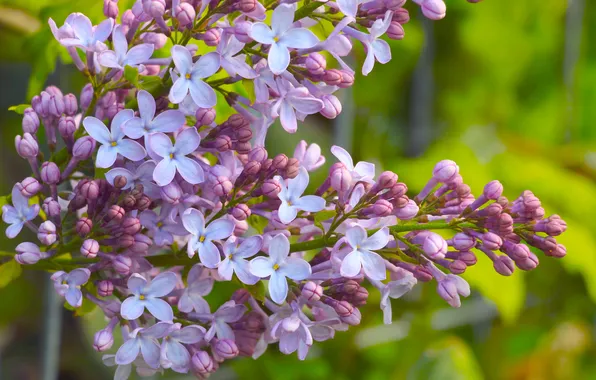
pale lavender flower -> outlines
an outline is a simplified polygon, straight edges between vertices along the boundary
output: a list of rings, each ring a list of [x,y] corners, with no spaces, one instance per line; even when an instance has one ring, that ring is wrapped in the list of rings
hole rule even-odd
[[[153,181],[153,175],[156,165],[155,161],[150,160],[138,165],[132,163],[128,163],[122,168],[116,168],[112,169],[105,174],[107,181],[112,185],[114,185],[114,181],[117,176],[123,176],[128,181],[123,188],[123,190],[133,189],[137,184],[143,185],[143,192],[151,198],[159,198],[160,195],[159,188]]]
[[[341,147],[334,145],[331,149],[332,154],[342,163],[343,163],[352,176],[352,182],[353,184],[360,181],[371,183],[375,183],[373,179],[375,174],[375,165],[364,161],[359,162],[354,166],[352,157],[346,150]]]
[[[82,14],[76,14],[68,20],[68,24],[71,28],[72,32],[72,37],[63,37],[65,33],[57,33],[61,38],[57,39],[62,45],[68,47],[72,46],[81,48],[91,52],[98,52],[106,49],[104,42],[110,35],[114,25],[114,20],[110,18],[105,20],[94,28],[88,17]]]
[[[127,41],[121,25],[117,25],[112,32],[112,39],[114,50],[106,50],[100,53],[98,60],[101,66],[123,70],[126,65],[136,67],[140,64],[147,61],[153,53],[154,49],[154,44],[141,44],[134,46],[129,50]]]
[[[81,286],[87,283],[91,274],[91,272],[86,268],[77,268],[68,273],[61,271],[55,272],[51,277],[51,279],[54,283],[54,287],[59,295],[65,297],[66,300],[72,307],[77,308],[82,305],[83,297],[81,290]]]
[[[234,273],[242,283],[249,285],[255,285],[259,280],[259,278],[251,274],[249,268],[249,262],[245,259],[255,255],[261,249],[263,242],[262,237],[257,235],[245,239],[239,244],[235,239],[231,238],[227,240],[223,247],[224,256],[225,256],[224,260],[219,263],[218,268],[218,272],[221,277],[226,280],[231,280]]]
[[[187,326],[182,328],[181,323],[174,323],[168,334],[162,342],[161,349],[161,366],[164,368],[170,368],[176,372],[181,373],[187,373],[189,369],[190,365],[191,356],[184,344],[194,344],[200,342],[205,337],[205,330],[202,326],[194,325]]]
[[[325,200],[321,197],[312,195],[302,196],[308,185],[309,181],[309,175],[305,168],[301,167],[298,174],[295,178],[288,180],[287,187],[281,177],[275,177],[281,186],[281,190],[278,196],[282,203],[279,208],[278,213],[281,222],[285,224],[289,224],[296,218],[298,211],[315,212],[322,211],[325,207]]]
[[[371,280],[371,283],[381,291],[381,296],[380,307],[383,312],[383,319],[385,324],[392,324],[392,310],[391,299],[396,299],[400,298],[411,290],[418,282],[412,273],[401,268],[397,268],[397,271],[391,273],[391,281],[386,284],[384,284],[379,281]]]
[[[386,272],[384,259],[378,254],[371,251],[381,249],[385,247],[389,240],[389,231],[386,227],[381,229],[371,236],[369,238],[365,229],[359,226],[354,226],[346,231],[346,237],[349,245],[353,250],[346,255],[341,264],[340,271],[341,275],[345,277],[356,277],[363,268],[365,275],[374,280],[382,280],[386,278]]]
[[[147,365],[155,369],[159,368],[160,362],[160,347],[157,339],[165,337],[171,329],[172,324],[167,322],[159,322],[148,328],[137,328],[130,333],[129,338],[118,350],[115,357],[116,364],[123,366],[134,362],[140,352]]]
[[[163,321],[173,321],[173,312],[171,306],[165,301],[159,298],[169,295],[175,287],[177,282],[177,276],[171,272],[164,272],[156,276],[148,285],[146,278],[136,273],[132,274],[129,278],[127,284],[132,296],[123,301],[121,308],[121,314],[123,318],[130,320],[134,320],[140,317],[146,308],[156,319]]]
[[[203,79],[209,77],[217,72],[220,66],[220,54],[213,52],[204,55],[193,64],[191,53],[183,46],[177,45],[171,48],[172,58],[175,64],[179,76],[172,86],[169,95],[170,101],[175,104],[181,103],[189,92],[195,104],[202,108],[210,108],[216,105],[217,100],[215,92]]]
[[[391,50],[388,43],[380,38],[387,30],[391,24],[393,12],[388,10],[385,15],[384,19],[377,19],[369,30],[369,35],[366,34],[346,26],[344,30],[346,34],[361,41],[367,51],[367,55],[362,70],[362,75],[368,75],[372,70],[375,64],[375,60],[382,64],[388,63],[391,59]]]
[[[192,267],[187,276],[187,285],[179,299],[178,303],[178,307],[180,311],[187,313],[194,311],[198,313],[209,313],[210,311],[209,305],[203,297],[209,294],[213,287],[214,281],[212,277],[202,275],[207,272],[202,265],[197,264]]]
[[[113,165],[119,154],[132,161],[141,161],[146,155],[146,151],[139,143],[133,140],[126,139],[121,126],[134,115],[132,110],[122,110],[115,115],[111,124],[111,130],[108,129],[102,121],[94,117],[86,117],[83,121],[84,128],[91,137],[101,144],[98,150],[96,160],[96,166],[100,168],[107,168]]]
[[[311,274],[311,267],[305,260],[293,257],[289,257],[290,249],[290,244],[288,238],[282,234],[277,234],[269,243],[269,257],[260,256],[250,261],[250,272],[254,275],[261,278],[270,277],[268,287],[270,296],[273,301],[279,304],[283,303],[286,298],[288,290],[287,278],[297,281],[306,280]]]
[[[288,316],[277,321],[273,326],[270,333],[274,339],[279,339],[279,350],[286,355],[298,351],[298,356],[300,360],[304,360],[310,347],[313,343],[313,337],[307,323],[308,319],[300,309],[299,305],[295,302],[291,303],[292,313]]]
[[[247,79],[252,79],[258,76],[255,71],[250,65],[246,63],[246,54],[238,54],[244,48],[244,43],[240,42],[234,35],[230,35],[226,38],[223,38],[217,48],[217,53],[220,54],[220,62],[221,66],[231,77],[235,77],[237,75]]]
[[[271,20],[271,27],[261,22],[253,23],[250,33],[250,37],[261,44],[270,45],[270,49],[268,57],[268,63],[272,72],[277,75],[281,74],[286,70],[290,63],[290,53],[289,48],[301,48],[303,49],[313,47],[319,40],[310,30],[293,26],[294,20],[295,6],[287,4],[280,4],[274,9]]]
[[[38,204],[29,205],[29,199],[23,196],[17,185],[15,185],[12,190],[12,200],[13,206],[7,205],[2,206],[2,218],[4,222],[11,225],[6,230],[6,236],[11,239],[17,236],[22,229],[24,224],[36,218],[39,213],[40,209]]]
[[[153,210],[146,210],[139,215],[139,219],[142,226],[148,229],[152,234],[154,243],[161,247],[173,244],[173,234],[178,235],[183,235],[187,232],[181,226],[158,216]]]
[[[297,130],[297,119],[303,121],[306,115],[315,114],[322,110],[324,106],[323,102],[311,95],[306,87],[295,87],[288,81],[282,78],[276,78],[276,86],[279,96],[275,101],[271,108],[271,113],[273,117],[279,117],[283,128],[290,133],[295,133]]]
[[[359,5],[363,3],[367,2],[367,0],[336,0],[337,6],[338,4],[339,9],[343,14],[352,18],[353,19],[355,19],[357,14]]]
[[[159,186],[163,186],[167,185],[173,180],[177,171],[188,183],[197,184],[204,181],[204,172],[198,162],[186,156],[194,152],[198,148],[201,139],[195,127],[184,129],[177,137],[174,145],[169,137],[163,133],[155,133],[149,136],[149,144],[152,151],[161,159],[158,163],[153,173],[153,178]]]
[[[236,322],[241,319],[243,315],[247,312],[247,307],[243,305],[234,303],[236,302],[232,300],[225,302],[214,314],[204,313],[192,313],[189,315],[205,323],[208,322],[211,324],[205,335],[204,339],[209,342],[216,336],[219,339],[229,339],[234,340],[235,336],[233,331],[229,324]]]
[[[451,307],[460,307],[461,303],[460,296],[467,297],[470,295],[470,288],[468,283],[464,279],[457,275],[444,273],[440,270],[432,263],[428,262],[426,266],[437,281],[437,292]]]
[[[234,223],[227,219],[220,219],[213,221],[206,226],[203,214],[199,211],[190,207],[182,216],[182,221],[185,228],[192,236],[188,242],[187,251],[190,258],[194,256],[196,251],[198,251],[200,262],[208,268],[216,268],[222,259],[218,247],[212,242],[215,240],[222,240],[228,238],[234,232]]]
[[[321,153],[321,149],[319,145],[315,143],[309,145],[306,141],[302,140],[296,147],[294,153],[294,158],[298,159],[300,163],[307,171],[311,172],[321,167],[325,162],[325,157]]]

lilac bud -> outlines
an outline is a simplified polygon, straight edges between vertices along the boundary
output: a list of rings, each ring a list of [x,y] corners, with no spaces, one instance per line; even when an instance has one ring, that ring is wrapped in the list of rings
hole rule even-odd
[[[212,108],[198,108],[196,112],[195,113],[196,121],[196,125],[197,127],[204,126],[208,126],[212,124],[215,120],[216,116],[216,111]]]
[[[229,339],[217,339],[215,343],[214,343],[212,347],[215,355],[223,359],[231,359],[238,356],[239,352],[238,348],[236,344],[233,340]]]
[[[92,220],[86,217],[83,217],[78,220],[77,221],[75,226],[77,234],[82,237],[83,237],[89,234],[93,226],[93,224]]]
[[[241,42],[244,43],[248,43],[252,42],[252,38],[250,36],[250,32],[253,24],[247,21],[239,21],[235,23],[234,30],[234,34],[237,39]]]
[[[89,107],[92,102],[94,90],[93,92],[93,87],[89,82],[88,84],[84,86],[79,97],[81,109],[85,110]]]
[[[71,93],[66,95],[65,95],[63,99],[64,103],[64,113],[68,116],[73,116],[77,113],[78,109],[77,99],[75,95]]]
[[[534,255],[531,251],[529,255],[526,259],[520,260],[516,260],[516,263],[517,267],[525,271],[529,271],[534,269],[539,265],[539,261],[535,254]]]
[[[457,250],[462,251],[466,251],[474,247],[476,243],[476,239],[464,233],[458,233],[449,241],[451,246],[452,246]]]
[[[73,147],[72,153],[74,158],[79,161],[84,161],[91,157],[95,149],[96,143],[94,139],[89,136],[85,136],[76,140]]]
[[[287,156],[284,154],[279,154],[273,158],[272,166],[276,169],[281,171],[285,169],[287,165],[289,160]]]
[[[401,9],[396,10],[393,14],[392,20],[397,22],[403,25],[409,22],[410,18],[408,10],[404,8],[399,8]]]
[[[57,239],[56,231],[56,227],[53,222],[49,221],[44,221],[40,226],[38,230],[37,236],[41,243],[45,245],[50,245],[54,243]]]
[[[513,260],[510,257],[506,256],[498,256],[493,262],[493,266],[497,273],[498,273],[504,276],[509,276],[513,274],[515,267]]]
[[[343,192],[347,191],[350,187],[352,182],[352,177],[350,173],[345,166],[341,163],[335,163],[331,166],[329,176],[330,184],[332,188],[339,192]]]
[[[405,206],[401,208],[394,208],[394,210],[393,214],[397,216],[398,219],[404,220],[408,220],[413,218],[417,215],[419,211],[419,207],[418,206],[413,200],[409,200],[406,206]]]
[[[343,300],[345,301],[339,301],[333,304],[334,309],[340,317],[340,318],[349,317],[351,316],[354,311],[354,308],[352,304],[347,301]]]
[[[357,291],[357,292],[352,295],[351,300],[354,306],[360,306],[365,305],[369,296],[368,290],[364,287],[360,286]]]
[[[108,325],[108,327],[99,331],[95,333],[93,346],[96,351],[101,352],[109,350],[112,346],[114,342],[113,333],[112,335],[112,330]]]
[[[98,282],[97,287],[98,295],[102,297],[108,297],[112,295],[114,290],[114,286],[111,280],[103,280]]]
[[[41,178],[44,183],[52,185],[59,183],[61,178],[60,175],[60,171],[57,165],[53,162],[44,162],[41,166]]]
[[[202,37],[203,40],[207,46],[211,46],[213,47],[219,45],[219,44],[221,40],[221,32],[219,29],[215,28],[211,28],[206,31]]]
[[[316,302],[320,300],[323,294],[323,288],[319,285],[312,281],[307,281],[304,285],[302,289],[301,294],[308,302]]]
[[[433,178],[439,182],[446,183],[452,182],[459,172],[459,168],[455,162],[450,160],[444,160],[437,163],[434,168],[433,173]]]
[[[342,111],[342,107],[341,103],[338,98],[334,95],[327,95],[322,98],[324,105],[323,109],[319,113],[325,117],[325,118],[332,119],[336,118]]]
[[[63,97],[61,93],[53,95],[50,95],[48,102],[48,110],[49,114],[56,117],[60,117],[64,112],[65,108]],[[44,99],[44,97],[42,97],[42,102]]]
[[[98,182],[94,180],[90,181],[88,181],[82,184],[79,189],[79,194],[84,197],[88,200],[95,200],[99,197],[99,193],[100,191]]]
[[[194,372],[198,374],[203,375],[210,373],[214,370],[214,365],[213,360],[209,354],[205,351],[197,351],[192,357],[191,361],[191,365]]]
[[[389,189],[390,188],[397,184],[398,176],[394,173],[390,171],[386,171],[382,173],[381,174],[377,181],[377,186],[379,190]]]
[[[342,82],[342,73],[340,70],[336,69],[329,69],[331,70],[326,70],[324,74],[323,75],[322,80],[327,84],[331,86],[339,86]]]
[[[250,127],[243,127],[238,129],[237,128],[235,135],[236,139],[241,142],[249,142],[252,138],[252,131]]]
[[[486,232],[480,237],[485,247],[490,250],[496,250],[500,248],[503,243],[503,242],[502,238],[495,234],[491,232]]]
[[[189,3],[181,2],[176,8],[176,18],[180,24],[180,25],[185,26],[189,25],[193,23],[196,16],[196,12],[193,6]]]
[[[490,182],[484,187],[483,195],[488,199],[491,200],[497,200],[502,194],[503,190],[503,186],[499,181],[495,180]]]
[[[454,274],[460,274],[464,273],[467,268],[467,266],[465,262],[461,260],[453,260],[449,265],[448,269]]]
[[[96,240],[92,239],[85,239],[80,249],[80,251],[81,255],[87,258],[94,258],[96,257],[100,247],[98,242]]]
[[[135,206],[139,211],[143,211],[146,210],[151,207],[152,201],[147,195],[143,195],[139,200],[138,199]]]
[[[163,200],[168,203],[173,204],[177,204],[182,196],[182,190],[180,186],[175,182],[171,182],[171,183],[167,185],[160,188],[160,195]]]
[[[440,259],[444,258],[448,248],[447,243],[443,237],[433,232],[428,232],[422,243],[421,247],[426,255],[433,259]],[[416,237],[421,235],[417,235],[412,241],[416,241]]]
[[[390,39],[397,40],[401,40],[405,37],[405,32],[403,27],[398,21],[394,20],[392,20],[388,29],[387,30],[387,35]]]
[[[341,88],[347,88],[351,87],[354,83],[354,76],[353,74],[349,72],[344,70],[340,70],[341,74],[341,82],[337,85]]]
[[[165,12],[166,6],[165,0],[149,0],[147,1],[143,1],[143,8],[144,12],[151,16],[153,18],[162,18]]]
[[[257,0],[238,0],[237,3],[237,9],[244,13],[250,13],[256,10],[257,8]]]
[[[149,32],[142,35],[142,39],[144,43],[153,44],[155,50],[158,50],[164,47],[168,40],[168,38],[165,34],[159,33]]]
[[[153,243],[152,239],[147,236],[143,234],[138,233],[133,236],[133,243],[129,248],[132,252],[137,253],[146,253],[153,244]]]
[[[214,182],[213,187],[213,191],[215,195],[220,197],[229,195],[231,193],[233,186],[232,182],[226,177],[222,176],[218,176]]]
[[[387,9],[395,11],[399,10],[406,2],[406,0],[383,0],[383,3]]]
[[[231,299],[232,300],[236,303],[236,305],[244,304],[249,301],[250,297],[251,299],[251,294],[247,289],[241,288],[242,289],[238,289],[232,294]]]
[[[112,263],[112,264],[117,273],[118,273],[122,275],[127,275],[131,273],[131,271],[133,263],[131,258],[127,256],[119,255],[113,258]]]
[[[383,193],[383,198],[387,199],[396,198],[402,198],[406,194],[408,189],[406,185],[403,183],[396,183],[388,189],[388,190],[384,195]],[[404,207],[404,204],[402,204],[401,207]],[[407,199],[406,202],[407,204]]]
[[[35,243],[25,242],[18,245],[15,250],[18,253],[15,255],[15,259],[19,264],[26,265],[31,265],[37,263],[41,258],[41,253],[39,248]]]
[[[39,117],[35,111],[31,108],[28,108],[24,111],[22,123],[23,132],[32,134],[30,135],[35,135],[39,127],[40,123]]]
[[[268,197],[273,198],[277,197],[277,196],[281,190],[281,188],[280,184],[276,181],[272,179],[267,179],[263,184],[261,188],[262,194]]]
[[[117,0],[104,0],[103,11],[104,15],[108,18],[116,19],[118,17],[119,11],[117,3]]]
[[[117,189],[122,189],[127,185],[128,181],[126,177],[124,176],[119,175],[114,178],[113,186]]]
[[[391,215],[393,209],[393,205],[388,201],[384,199],[379,199],[372,205],[368,207],[364,210],[364,214],[373,215],[376,217],[383,217]]]
[[[443,0],[424,0],[421,4],[421,8],[423,15],[429,19],[434,20],[439,20],[445,17],[446,13],[446,6]]]
[[[66,141],[71,141],[75,132],[77,128],[77,125],[74,118],[71,116],[63,116],[59,118],[58,126],[58,130],[62,138]]]
[[[252,146],[250,142],[243,142],[237,141],[232,143],[232,148],[235,150],[240,154],[248,154],[250,151]]]
[[[456,275],[450,275],[444,276],[443,279],[437,278],[438,284],[437,291],[439,295],[453,307],[461,307],[460,295],[467,297],[470,293],[469,285],[462,279]]]
[[[459,252],[458,259],[458,260],[462,261],[468,266],[472,266],[476,264],[477,260],[476,256],[472,252],[468,251],[461,251],[463,252]]]
[[[15,141],[17,152],[22,158],[31,159],[35,158],[39,152],[39,147],[37,142],[33,136],[29,133],[24,133],[23,137],[19,136],[16,136]]]
[[[24,197],[30,198],[37,194],[43,187],[36,179],[31,177],[24,178],[24,180],[17,184],[19,190]]]
[[[139,219],[134,217],[125,217],[122,222],[120,227],[123,232],[123,233],[133,235],[139,232],[141,228],[141,225]]]
[[[254,161],[261,162],[267,159],[268,155],[268,154],[264,147],[254,147],[250,152],[248,156],[249,161]]]
[[[305,65],[307,69],[311,74],[316,75],[320,75],[324,74],[326,67],[326,60],[324,56],[319,53],[315,52],[309,54],[305,61]]]
[[[116,205],[112,205],[108,210],[104,219],[107,222],[112,222],[110,221],[118,222],[122,220],[125,214],[125,210],[120,206]]]
[[[232,210],[232,216],[236,219],[240,221],[246,220],[251,214],[251,211],[249,207],[245,204],[237,204]]]

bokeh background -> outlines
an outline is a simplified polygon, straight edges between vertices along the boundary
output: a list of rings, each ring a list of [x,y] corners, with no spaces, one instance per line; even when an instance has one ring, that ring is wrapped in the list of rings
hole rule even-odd
[[[268,140],[269,151],[291,153],[300,139],[320,144],[325,152],[334,142],[348,148],[357,160],[373,161],[381,169],[395,171],[414,193],[424,185],[436,161],[447,158],[457,161],[466,182],[478,193],[489,180],[500,179],[505,187],[505,195],[512,198],[529,188],[541,199],[548,213],[559,213],[568,223],[570,230],[559,239],[569,250],[564,260],[542,258],[538,271],[499,277],[484,257],[464,275],[474,290],[460,309],[450,309],[436,294],[433,284],[419,285],[409,296],[393,302],[394,324],[383,326],[378,293],[372,292],[360,327],[336,335],[335,340],[316,344],[305,362],[269,350],[260,360],[238,359],[225,366],[213,379],[596,379],[596,190],[596,2],[584,0],[489,0],[473,5],[461,0],[447,0],[448,18],[438,22],[424,21],[411,1],[406,5],[412,16],[403,41],[391,41],[393,61],[383,66],[377,64],[372,74],[365,78],[359,75],[353,88],[342,92],[344,112],[333,121],[310,116],[295,135],[288,135],[275,125]],[[41,373],[57,365],[60,379],[109,379],[113,375],[91,348],[92,333],[104,325],[100,314],[93,311],[75,319],[72,312],[61,308],[48,285],[47,274],[26,272],[13,281],[0,270],[0,379],[41,379]],[[46,22],[49,16],[61,23],[70,12],[82,11],[94,21],[102,19],[101,0],[0,0],[0,190],[3,195],[28,172],[25,162],[16,158],[13,141],[20,128],[20,116],[7,110],[10,105],[25,103],[49,84],[59,85],[64,91],[78,94],[84,83],[82,76],[71,67],[64,51],[53,40]],[[0,249],[11,252],[17,243],[1,238]],[[360,66],[364,54],[358,45],[352,64]],[[120,0],[120,10],[131,1]],[[317,175],[326,176],[325,167]]]

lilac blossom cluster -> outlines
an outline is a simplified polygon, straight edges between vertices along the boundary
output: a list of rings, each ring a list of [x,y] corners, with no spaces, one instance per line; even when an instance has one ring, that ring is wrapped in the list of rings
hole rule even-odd
[[[95,27],[82,13],[71,14],[60,28],[50,19],[51,31],[89,81],[78,98],[51,86],[33,99],[23,116],[23,135],[15,138],[17,153],[31,165],[31,175],[15,185],[2,212],[8,238],[15,238],[25,226],[36,234],[39,241],[18,244],[14,258],[21,265],[52,271],[56,291],[75,309],[86,303],[97,305],[106,316],[107,326],[95,334],[93,346],[100,353],[113,349],[115,327],[120,326],[125,343],[104,356],[105,365],[117,366],[115,379],[127,379],[133,368],[142,376],[166,369],[207,378],[226,360],[239,356],[259,357],[270,344],[278,343],[279,351],[304,359],[314,342],[332,339],[335,333],[361,323],[360,307],[366,304],[370,290],[380,291],[384,323],[391,323],[391,301],[409,292],[417,282],[436,282],[438,294],[455,308],[471,289],[460,275],[476,263],[478,254],[484,254],[501,276],[537,268],[539,250],[548,256],[563,257],[567,251],[554,238],[565,231],[566,223],[556,215],[546,217],[539,199],[528,190],[512,201],[504,197],[500,182],[490,181],[476,198],[452,160],[438,162],[427,185],[415,197],[393,172],[377,173],[374,163],[354,162],[349,153],[338,145],[331,148],[334,161],[324,181],[308,195],[309,173],[320,169],[326,161],[318,145],[300,142],[291,158],[282,153],[271,158],[264,146],[267,130],[278,117],[284,129],[293,133],[304,116],[317,113],[333,119],[342,109],[334,91],[352,85],[355,73],[341,58],[349,53],[355,40],[363,44],[367,55],[361,72],[368,75],[376,62],[385,63],[391,58],[388,44],[380,36],[401,39],[408,14],[400,0],[296,2],[140,0],[120,17],[116,0],[104,0],[105,20]],[[216,283],[230,281],[237,287],[226,303],[212,306],[207,300]],[[445,8],[441,0],[418,0],[424,15],[435,20],[444,16]],[[309,28],[322,22],[330,27],[330,34],[322,41]],[[233,112],[217,123],[216,108],[222,110],[218,92]],[[236,82],[251,81],[249,97],[236,93]],[[46,160],[41,152],[40,125],[51,156]],[[326,55],[334,58],[342,69],[327,68]]]

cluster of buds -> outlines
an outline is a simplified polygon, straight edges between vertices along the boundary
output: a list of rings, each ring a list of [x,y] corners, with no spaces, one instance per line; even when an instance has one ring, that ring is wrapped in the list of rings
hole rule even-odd
[[[528,190],[510,203],[498,181],[491,181],[476,198],[452,160],[438,162],[427,185],[417,194],[411,194],[395,172],[378,173],[373,163],[356,162],[344,148],[333,146],[330,152],[335,158],[326,178],[308,195],[310,173],[320,169],[326,161],[318,144],[299,143],[292,157],[282,154],[270,157],[264,145],[267,130],[278,116],[285,130],[296,131],[297,121],[314,112],[334,118],[342,108],[333,91],[353,84],[354,72],[340,59],[350,51],[353,40],[361,41],[368,51],[363,73],[390,59],[389,48],[379,37],[387,32],[390,38],[403,38],[402,24],[409,19],[401,0],[307,2],[299,8],[296,2],[221,1],[137,1],[116,26],[119,11],[116,0],[104,1],[106,20],[94,27],[83,14],[71,14],[61,28],[49,21],[56,38],[71,52],[76,65],[92,79],[78,97],[51,86],[34,98],[23,114],[23,135],[16,138],[17,153],[31,165],[31,175],[15,185],[2,214],[8,238],[15,238],[25,226],[36,233],[38,241],[18,244],[14,258],[21,265],[52,270],[56,290],[73,309],[90,302],[103,310],[107,326],[95,334],[93,346],[100,353],[112,350],[116,325],[121,327],[124,343],[103,357],[106,364],[118,366],[117,378],[125,378],[134,369],[143,376],[165,369],[206,378],[226,360],[239,356],[258,357],[273,343],[283,352],[304,359],[315,340],[321,342],[362,321],[360,307],[368,302],[369,291],[380,291],[384,323],[391,323],[391,301],[406,294],[419,282],[436,281],[438,294],[455,308],[471,290],[461,275],[485,255],[500,275],[511,276],[516,268],[527,271],[537,268],[539,250],[547,256],[563,257],[567,251],[554,238],[565,231],[566,224],[557,214],[547,218],[538,198]],[[239,287],[223,305],[211,305],[206,299],[219,282],[233,281]],[[331,23],[335,31],[322,42],[307,28],[315,21]],[[419,1],[425,15],[437,19],[445,13],[440,1]],[[232,92],[240,80],[254,80],[254,101]],[[232,115],[220,121],[215,113],[218,91],[229,104]],[[173,44],[168,58],[151,58],[170,39]],[[52,156],[46,161],[40,151],[40,126]],[[342,69],[327,68],[323,50],[337,59]],[[197,57],[193,39],[215,48]],[[263,23],[266,13],[272,11],[271,26]]]

